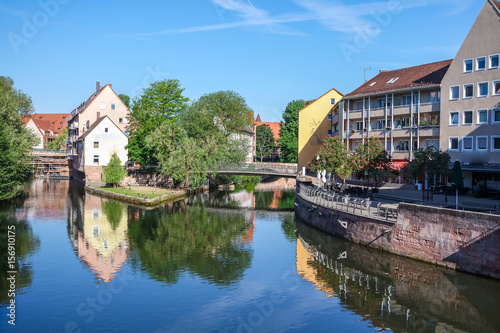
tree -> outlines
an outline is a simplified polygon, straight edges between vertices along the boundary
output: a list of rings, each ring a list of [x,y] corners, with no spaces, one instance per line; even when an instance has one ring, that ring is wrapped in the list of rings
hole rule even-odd
[[[288,103],[288,104],[283,112],[283,116],[284,122],[280,124],[280,132],[279,130],[280,137],[278,141],[281,151],[281,157],[284,162],[293,163],[297,163],[298,159],[298,117],[299,111],[303,108],[305,104],[303,100],[295,100]]]
[[[182,95],[184,90],[180,85],[179,81],[174,79],[167,79],[169,80],[158,81],[151,84],[150,87],[144,89],[140,97],[134,98],[133,103],[130,126],[130,135],[128,147],[129,159],[138,163],[143,166],[149,165],[155,163],[154,154],[150,147],[146,145],[146,136],[164,123],[171,123],[175,122],[178,115],[185,106],[189,99]]]
[[[32,112],[32,107],[31,98],[27,95],[13,87],[13,81],[11,78],[0,76],[0,200],[8,199],[17,195],[19,186],[25,182],[29,175],[31,168],[29,164],[30,158],[27,154],[31,151],[38,140],[33,133],[24,126],[21,116]]]
[[[55,139],[47,144],[47,149],[59,150],[64,141],[68,139],[68,129],[66,126],[61,132]]]
[[[316,172],[324,170],[333,174],[335,174],[345,181],[352,171],[352,163],[350,155],[345,145],[340,137],[336,136],[337,137],[330,137],[326,138],[323,144],[320,148],[318,152],[309,163],[308,166],[312,172]]]
[[[257,157],[260,157],[260,161],[262,162],[264,157],[268,156],[275,152],[276,147],[273,133],[269,125],[265,124],[256,127],[256,141]]]
[[[118,95],[119,97],[130,110],[130,97],[128,95],[124,94],[120,94]]]
[[[103,179],[105,183],[109,184],[113,184],[114,187],[123,180],[126,175],[126,173],[123,167],[120,159],[116,153],[113,153],[108,164],[103,170]]]
[[[368,175],[368,181],[372,176],[374,179],[376,189],[386,176],[387,177],[390,167],[391,159],[389,155],[378,138],[374,137],[370,137],[365,140],[363,144],[358,146],[351,158],[353,170],[355,172],[363,173]]]

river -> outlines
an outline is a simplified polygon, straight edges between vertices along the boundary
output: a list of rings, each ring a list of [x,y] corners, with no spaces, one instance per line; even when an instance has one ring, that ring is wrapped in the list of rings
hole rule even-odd
[[[88,194],[76,182],[36,180],[29,184],[29,198],[0,208],[0,268],[3,276],[0,285],[0,331],[37,332],[393,332],[500,332],[500,282],[449,270],[355,245],[324,234],[295,219],[293,212],[280,210],[293,208],[293,186],[288,191],[262,187],[252,191],[224,192],[205,194],[152,209],[144,209]],[[11,260],[7,245],[15,241],[15,260]]]

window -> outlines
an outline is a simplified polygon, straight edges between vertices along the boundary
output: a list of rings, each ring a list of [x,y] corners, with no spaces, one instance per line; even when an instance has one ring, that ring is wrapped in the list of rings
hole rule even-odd
[[[488,95],[489,86],[488,88],[488,82],[480,82],[482,83],[478,83],[478,97],[487,97]]]
[[[373,82],[368,86],[370,87],[374,86],[376,83],[377,82]]]
[[[463,111],[463,125],[472,125],[473,121],[473,111],[471,110],[467,110],[469,111]]]
[[[407,128],[410,127],[410,118],[408,117],[403,118],[401,119],[401,123],[403,128]]]
[[[332,115],[330,114],[328,114],[328,121],[331,121],[332,119]],[[122,120],[122,118],[119,119]]]
[[[123,122],[128,123],[130,122],[128,117],[124,118],[125,121]]]
[[[473,147],[473,137],[463,137],[462,140],[462,151],[472,151]]]
[[[473,59],[468,59],[464,60],[464,70],[463,68],[464,73],[472,72],[473,68]]]
[[[123,123],[123,118],[119,118],[119,122],[118,120],[119,123]],[[328,118],[330,118],[327,120],[331,120],[331,116],[329,114]]]
[[[108,128],[105,128],[105,133],[108,133]]]
[[[492,109],[492,123],[498,124],[499,122],[500,124],[500,109]]]
[[[427,141],[426,139],[427,147],[434,147],[437,151],[439,148],[439,139],[427,139]]]
[[[464,97],[463,97],[464,99],[468,98],[472,98],[474,94],[473,89],[473,84],[465,84],[463,89],[464,89],[463,93]]]
[[[398,80],[399,77],[394,77],[396,78],[392,78],[385,84],[391,84]]]
[[[99,208],[93,208],[93,218],[95,219],[99,218]]]
[[[492,152],[496,152],[500,151],[500,136],[492,136],[491,139],[491,147]]]
[[[499,54],[494,54],[496,55],[490,55],[489,58],[489,69],[494,69],[499,67]]]
[[[94,142],[94,148],[99,148],[99,142]]]
[[[476,149],[479,151],[485,151],[489,148],[487,147],[488,137],[486,136],[477,136],[476,139]]]
[[[105,103],[100,103],[100,109],[103,110],[105,109]]]
[[[334,99],[336,98],[332,98],[331,101],[331,105],[335,105],[336,100]]]
[[[116,108],[115,104],[112,103],[111,106],[111,110],[115,110]]]
[[[328,136],[331,137],[332,135],[332,131],[330,130],[328,130]]]
[[[440,101],[440,92],[429,92],[427,102],[430,103],[439,103]]]
[[[401,105],[406,106],[407,106],[411,104],[411,95],[405,95],[407,96],[403,96],[401,100]]]
[[[131,131],[127,130],[124,132],[128,137],[130,133],[130,132]]]
[[[477,110],[477,124],[488,124],[488,110],[486,109],[480,109],[482,110]]]
[[[359,121],[357,122],[356,123],[356,130],[363,130],[363,122]]]
[[[98,238],[99,236],[99,226],[93,226],[93,236]],[[95,216],[94,218],[96,218]],[[97,217],[98,219],[98,216]]]
[[[493,90],[492,95],[500,95],[500,80],[495,80],[497,81],[493,81]]]
[[[478,71],[485,70],[486,66],[486,57],[479,57],[477,58],[476,59],[476,71]]]
[[[93,162],[94,165],[99,165],[99,157],[98,155],[94,155]]]
[[[450,89],[450,100],[455,100],[459,99],[459,86],[451,86]]]
[[[458,137],[450,137],[449,140],[449,150],[458,151],[459,144],[458,141]]]
[[[450,120],[449,124],[452,125],[459,125],[459,112],[457,111],[452,111],[454,112],[450,112]]]
[[[397,151],[409,151],[409,140],[400,140],[400,144],[394,149]]]

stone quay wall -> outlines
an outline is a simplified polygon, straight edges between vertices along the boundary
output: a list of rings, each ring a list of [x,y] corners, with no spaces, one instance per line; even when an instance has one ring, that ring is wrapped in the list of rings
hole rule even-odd
[[[425,206],[403,203],[399,204],[397,219],[393,222],[352,213],[348,213],[311,202],[297,192],[295,209],[296,215],[306,223],[322,231],[365,246],[376,248],[403,256],[479,275],[500,279],[500,216],[496,215]]]

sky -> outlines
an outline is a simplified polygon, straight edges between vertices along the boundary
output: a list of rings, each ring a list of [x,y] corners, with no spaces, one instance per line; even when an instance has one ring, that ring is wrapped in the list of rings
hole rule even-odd
[[[286,105],[294,99],[314,100],[333,88],[344,94],[349,93],[383,69],[391,70],[454,58],[486,0],[403,0],[377,1],[355,0],[240,0],[88,1],[66,0],[12,1],[0,0],[0,76],[10,76],[14,81],[15,87],[30,95],[37,113],[69,113],[94,92],[97,80],[103,85],[110,83],[117,93],[136,97],[153,82],[165,79],[178,79],[187,97],[194,101],[205,94],[222,90],[232,90],[243,96],[256,115],[260,114],[263,121],[280,121]]]

